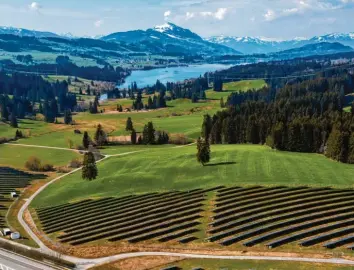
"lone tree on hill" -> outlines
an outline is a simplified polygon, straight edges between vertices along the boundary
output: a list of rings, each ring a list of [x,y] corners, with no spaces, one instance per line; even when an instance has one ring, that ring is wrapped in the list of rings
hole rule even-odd
[[[133,131],[134,130],[133,125],[133,123],[131,117],[128,117],[127,121],[126,122],[126,131]]]
[[[85,149],[89,149],[88,148],[90,144],[90,138],[87,131],[85,131],[83,137],[83,146]]]
[[[91,181],[97,178],[98,174],[98,172],[94,156],[92,152],[87,152],[89,153],[85,153],[84,157],[82,173],[82,177],[83,179]]]
[[[208,140],[207,140],[200,138],[199,138],[197,142],[197,150],[198,150],[197,154],[197,158],[198,162],[205,166],[206,163],[209,163],[210,159],[210,146]]]

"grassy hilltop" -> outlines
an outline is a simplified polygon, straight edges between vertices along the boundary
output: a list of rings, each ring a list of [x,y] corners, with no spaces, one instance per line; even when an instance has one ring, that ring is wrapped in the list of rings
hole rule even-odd
[[[354,166],[334,162],[322,156],[315,154],[294,153],[275,151],[265,146],[249,145],[230,145],[212,146],[212,158],[210,166],[202,167],[196,160],[196,145],[183,148],[158,148],[129,156],[112,158],[98,165],[99,175],[95,181],[89,182],[82,180],[79,173],[74,174],[50,186],[39,195],[34,202],[33,206],[48,206],[90,198],[96,198],[112,196],[123,196],[133,194],[141,194],[147,191],[152,192],[163,192],[171,190],[190,190],[198,188],[210,188],[220,185],[232,186],[239,185],[260,185],[271,186],[281,185],[292,186],[299,185],[349,187],[354,172]]]

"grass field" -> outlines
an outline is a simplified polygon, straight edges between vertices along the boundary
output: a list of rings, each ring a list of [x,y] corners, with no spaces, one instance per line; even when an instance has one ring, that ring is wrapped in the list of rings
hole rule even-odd
[[[125,124],[128,117],[132,118],[136,131],[141,132],[145,124],[151,120],[154,124],[156,129],[166,131],[172,134],[184,134],[191,139],[195,139],[199,137],[203,115],[207,113],[212,114],[220,110],[220,98],[224,96],[225,102],[228,95],[234,91],[243,90],[262,87],[265,83],[264,81],[241,81],[243,82],[229,83],[224,85],[228,90],[218,93],[211,90],[207,90],[207,100],[194,103],[186,99],[180,99],[167,102],[168,107],[163,109],[145,112],[116,113],[116,105],[119,104],[129,108],[133,101],[129,99],[111,100],[102,103],[101,109],[107,112],[103,114],[78,113],[73,118],[77,125],[71,126],[60,124],[49,124],[42,121],[24,120],[19,120],[19,129],[23,131],[26,138],[18,141],[19,143],[68,148],[70,139],[73,143],[74,147],[80,145],[82,140],[82,135],[75,135],[74,130],[88,131],[92,137],[97,124],[102,124],[105,131],[111,136],[130,135],[125,130]],[[14,137],[16,130],[8,125],[0,122],[0,137]],[[65,76],[50,76],[46,78],[53,82],[57,80],[63,80],[68,78]],[[80,83],[73,83],[71,87],[73,92],[77,92]],[[90,84],[90,81],[81,79],[85,87]],[[63,118],[58,118],[59,122],[63,123]]]
[[[25,162],[27,161],[29,157],[34,156],[38,157],[43,163],[49,163],[55,166],[62,166],[66,165],[74,158],[79,157],[79,155],[73,152],[69,151],[35,148],[18,146],[6,145],[0,145],[0,153],[1,151],[0,160],[0,166],[10,166],[15,168],[24,169]]]
[[[226,83],[223,84],[223,90],[226,91],[246,91],[252,89],[259,89],[267,85],[265,81],[263,80],[243,80],[245,81],[241,81]]]
[[[312,263],[294,262],[286,262],[264,261],[252,261],[228,260],[194,259],[185,260],[167,265],[168,266],[175,266],[179,267],[183,270],[188,270],[193,269],[202,268],[206,270],[310,270],[350,270],[354,269],[354,267],[350,266],[335,265],[329,264]],[[159,267],[157,268],[153,268],[153,270],[159,270],[164,267]]]
[[[139,153],[123,157],[111,158],[98,165],[99,175],[98,179],[92,182],[81,181],[80,173],[70,176],[50,186],[35,199],[32,206],[49,206],[82,199],[112,196],[120,196],[158,191],[162,192],[172,190],[191,190],[197,188],[208,188],[223,185],[229,186],[238,185],[286,185],[293,186],[300,185],[346,187],[352,187],[352,177],[354,173],[354,166],[331,161],[323,156],[315,154],[306,154],[275,151],[263,146],[245,145],[225,145],[221,146],[212,146],[212,155],[211,166],[203,167],[197,163],[195,158],[196,150],[195,146],[165,150],[153,151],[146,153]]]

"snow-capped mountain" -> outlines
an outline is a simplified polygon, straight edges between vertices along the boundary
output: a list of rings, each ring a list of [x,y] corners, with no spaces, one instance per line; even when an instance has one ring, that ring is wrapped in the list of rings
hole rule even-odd
[[[229,47],[223,45],[210,42],[203,39],[198,35],[187,29],[183,28],[171,23],[166,23],[166,24],[154,27],[145,31],[139,30],[124,32],[117,32],[101,38],[102,40],[114,42],[124,42],[137,45],[138,46],[145,46],[150,51],[161,53],[174,53],[179,54],[183,53],[190,54],[240,54],[240,53]]]
[[[54,33],[50,32],[46,32],[31,30],[19,28],[9,27],[0,27],[0,34],[8,34],[20,36],[31,36],[39,38],[48,37],[60,37],[60,36]]]
[[[321,42],[328,42],[332,43],[337,42],[347,46],[354,47],[354,33],[342,34],[330,34],[321,36],[317,36],[309,39],[299,37],[291,40],[274,40],[265,38],[251,37],[243,37],[221,36],[217,36],[211,37],[206,39],[207,41],[215,43],[224,45],[239,51],[245,54],[266,53],[271,53],[298,48],[310,44],[315,44]]]

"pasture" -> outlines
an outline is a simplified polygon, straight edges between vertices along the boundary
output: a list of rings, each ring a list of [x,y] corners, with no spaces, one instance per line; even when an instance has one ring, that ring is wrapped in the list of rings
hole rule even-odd
[[[192,139],[197,139],[200,134],[200,128],[202,123],[203,115],[207,113],[212,115],[220,109],[220,98],[224,97],[225,102],[229,94],[234,91],[242,91],[251,88],[263,87],[264,81],[240,81],[242,82],[230,83],[225,84],[226,90],[222,92],[215,92],[211,90],[206,91],[207,100],[194,103],[190,100],[184,99],[173,100],[167,102],[167,108],[150,111],[122,113],[116,112],[116,106],[119,104],[126,108],[131,106],[132,100],[128,99],[110,100],[102,103],[99,109],[106,112],[102,114],[90,114],[87,112],[77,114],[72,117],[76,124],[72,126],[63,124],[63,118],[58,117],[59,124],[49,124],[39,120],[19,120],[19,130],[23,131],[26,138],[18,141],[19,143],[46,146],[69,148],[70,140],[75,148],[81,144],[82,140],[82,136],[74,134],[74,130],[78,129],[83,132],[87,130],[92,138],[95,129],[98,124],[102,124],[106,132],[111,136],[130,135],[125,130],[125,124],[128,117],[132,118],[136,131],[141,132],[145,124],[150,121],[154,122],[156,130],[163,130],[173,134],[183,134]],[[15,136],[16,129],[12,128],[8,124],[0,123],[0,137],[11,138]],[[92,82],[78,78],[81,82],[73,82],[70,88],[72,92],[77,92],[80,87],[84,89]],[[52,82],[67,79],[67,76],[48,76],[46,79]],[[92,97],[83,95],[82,98],[87,99]],[[144,97],[145,103],[148,97]]]
[[[218,185],[232,186],[237,185],[259,185],[272,186],[281,185],[294,186],[305,185],[321,187],[327,186],[338,187],[353,187],[352,180],[354,173],[354,167],[351,165],[334,162],[321,155],[313,154],[295,153],[276,151],[264,146],[254,145],[215,145],[211,146],[212,156],[211,163],[204,167],[196,162],[196,145],[180,148],[175,148],[144,152],[122,157],[113,157],[97,165],[99,173],[98,179],[92,182],[83,181],[78,172],[50,186],[35,199],[33,207],[48,206],[91,198],[100,198],[112,196],[125,196],[133,194],[143,194],[147,192],[166,192],[174,190],[192,190],[198,188],[212,188]]]
[[[0,166],[9,166],[14,168],[25,169],[25,163],[31,156],[35,156],[41,160],[43,164],[47,163],[51,164],[55,166],[63,166],[68,164],[71,160],[80,156],[80,155],[74,152],[70,151],[52,149],[38,148],[10,145],[0,145],[0,150],[1,154],[0,159]]]

